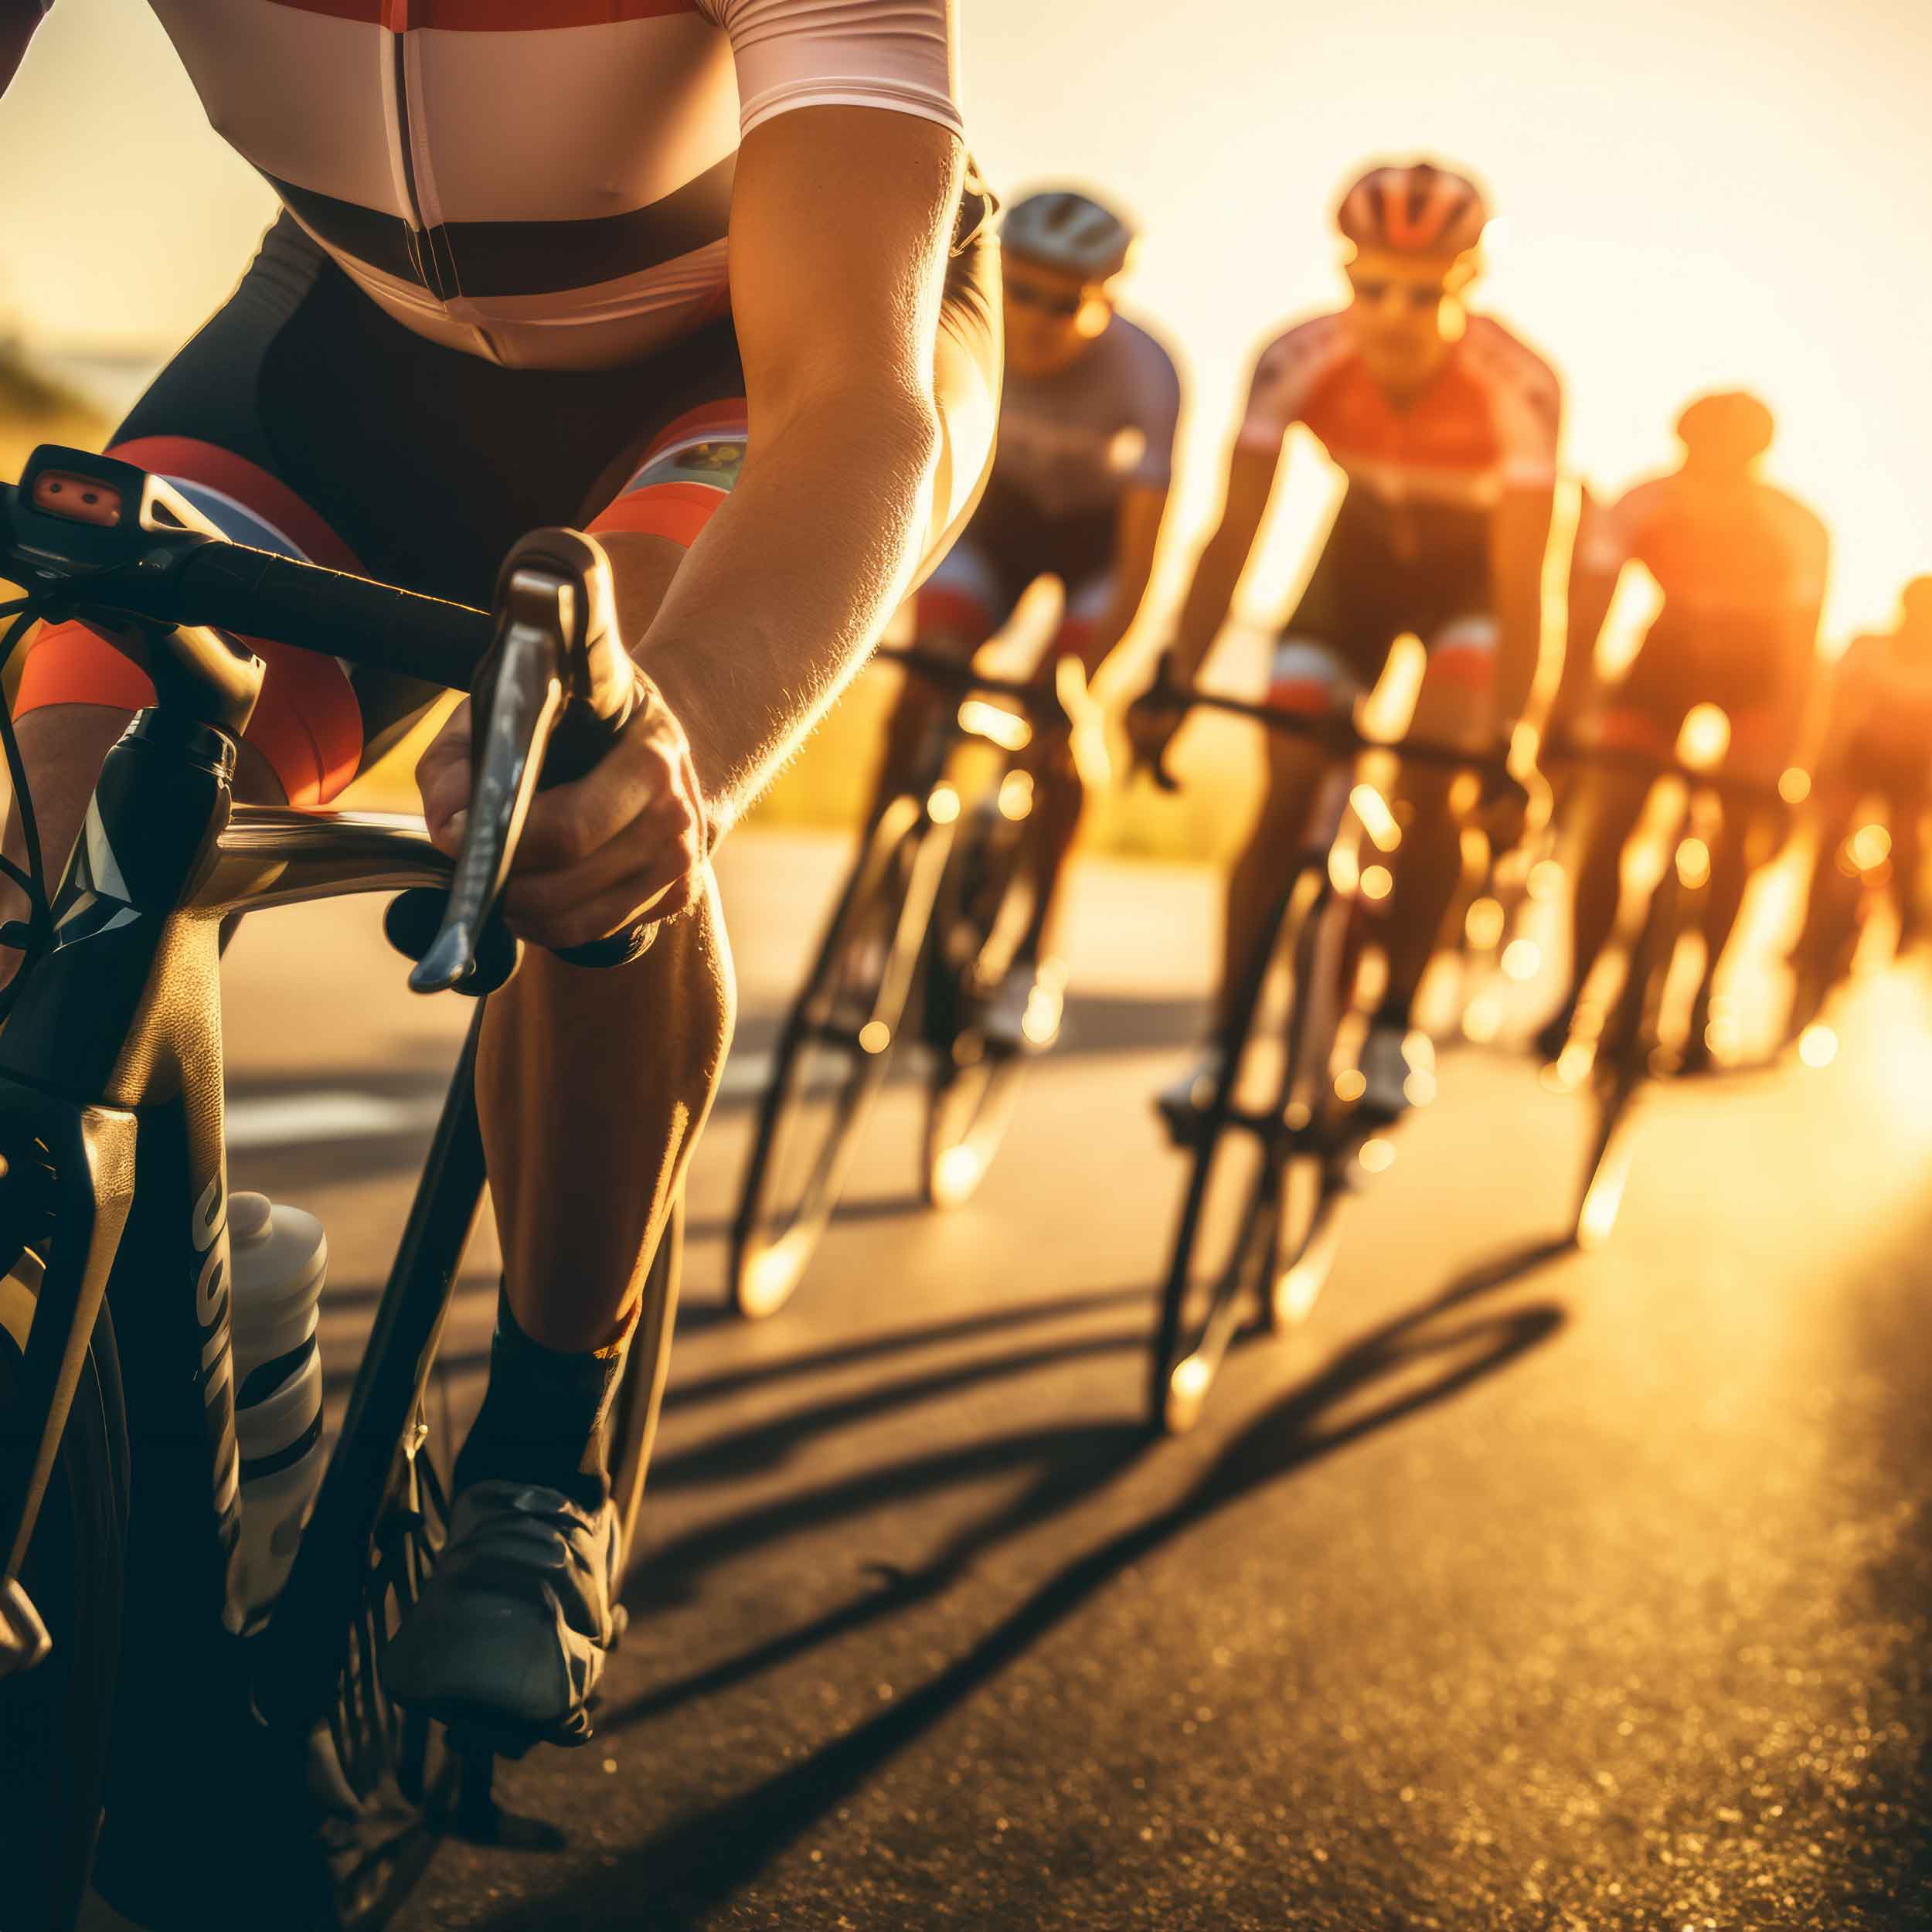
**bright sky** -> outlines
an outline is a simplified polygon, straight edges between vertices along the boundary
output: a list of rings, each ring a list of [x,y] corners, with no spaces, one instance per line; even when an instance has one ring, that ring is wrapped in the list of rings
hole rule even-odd
[[[1502,218],[1480,300],[1548,354],[1568,379],[1570,461],[1607,489],[1669,459],[1675,406],[1702,386],[1755,387],[1781,418],[1771,473],[1823,510],[1838,541],[1830,625],[1838,632],[1886,619],[1902,580],[1932,566],[1932,258],[1923,236],[1932,158],[1932,6],[1917,0],[1631,0],[1590,11],[1541,0],[1386,1],[1345,10],[1261,1],[961,0],[968,115],[981,162],[998,185],[1082,176],[1124,199],[1148,230],[1131,302],[1179,349],[1194,397],[1181,508],[1197,522],[1216,499],[1221,450],[1249,354],[1263,334],[1338,297],[1328,213],[1337,187],[1369,155],[1427,150],[1482,176]],[[59,0],[0,118],[0,308],[50,343],[85,338],[162,345],[188,332],[230,286],[271,206],[265,189],[209,131],[158,29],[138,0]],[[1325,483],[1312,463],[1285,505],[1276,581],[1294,570],[1294,537],[1320,514]]]

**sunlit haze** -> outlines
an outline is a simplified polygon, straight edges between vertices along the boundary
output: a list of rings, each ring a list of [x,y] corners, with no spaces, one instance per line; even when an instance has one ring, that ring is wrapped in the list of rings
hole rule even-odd
[[[1932,180],[1932,10],[1916,0],[1722,0],[1698,11],[1647,0],[1593,13],[1516,0],[1331,11],[1250,0],[1122,9],[1115,0],[964,0],[964,86],[975,147],[996,185],[1080,177],[1126,201],[1148,230],[1128,301],[1178,347],[1193,397],[1181,505],[1190,525],[1212,507],[1229,420],[1253,345],[1279,322],[1335,301],[1339,284],[1327,216],[1338,185],[1369,155],[1426,151],[1468,167],[1488,184],[1500,216],[1478,299],[1547,353],[1567,379],[1570,468],[1608,489],[1669,458],[1674,409],[1699,387],[1749,386],[1773,404],[1781,425],[1770,474],[1821,508],[1838,546],[1828,623],[1835,635],[1886,619],[1903,578],[1932,566],[1931,253],[1921,241],[1926,184]],[[97,342],[158,350],[190,329],[230,286],[273,205],[266,188],[209,131],[157,24],[138,0],[60,0],[0,117],[0,308],[43,346]],[[1284,588],[1329,486],[1319,461],[1303,451],[1260,592]]]

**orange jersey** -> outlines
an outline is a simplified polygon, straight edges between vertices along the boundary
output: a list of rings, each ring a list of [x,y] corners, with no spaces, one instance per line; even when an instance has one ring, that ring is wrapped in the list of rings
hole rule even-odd
[[[1368,374],[1354,345],[1344,312],[1304,321],[1274,341],[1258,359],[1239,434],[1241,446],[1278,450],[1291,425],[1304,423],[1358,489],[1387,505],[1488,510],[1509,488],[1549,489],[1555,481],[1561,407],[1560,384],[1544,360],[1492,318],[1475,315],[1431,383],[1407,406],[1398,408]]]

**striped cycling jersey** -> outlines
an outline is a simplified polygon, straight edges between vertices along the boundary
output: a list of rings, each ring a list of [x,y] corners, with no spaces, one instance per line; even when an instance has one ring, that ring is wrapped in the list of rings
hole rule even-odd
[[[508,366],[577,369],[629,363],[722,311],[726,299],[726,235],[740,136],[777,114],[814,104],[866,105],[913,114],[960,130],[948,0],[151,0],[218,133],[267,177],[293,216],[375,301],[420,335]]]
[[[1311,432],[1347,476],[1351,491],[1389,509],[1410,512],[1423,549],[1429,548],[1430,512],[1488,512],[1511,488],[1548,490],[1554,483],[1560,414],[1560,386],[1543,360],[1492,318],[1474,316],[1434,377],[1417,396],[1399,408],[1369,374],[1355,346],[1345,311],[1304,321],[1275,339],[1258,359],[1238,437],[1243,447],[1278,451],[1291,427],[1299,422]],[[1462,533],[1467,518],[1452,515],[1446,528]]]

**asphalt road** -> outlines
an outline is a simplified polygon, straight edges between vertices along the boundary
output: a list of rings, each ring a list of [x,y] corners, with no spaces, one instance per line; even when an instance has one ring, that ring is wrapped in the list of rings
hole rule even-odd
[[[1192,1437],[1154,1443],[1141,1427],[1145,1338],[1182,1175],[1146,1102],[1192,1034],[1207,977],[1213,888],[1202,872],[1092,866],[1077,881],[1074,998],[1062,1049],[1033,1070],[1008,1148],[976,1201],[943,1218],[916,1206],[917,1084],[895,1085],[872,1122],[848,1212],[791,1308],[755,1328],[723,1312],[723,1246],[763,1048],[813,933],[841,849],[826,839],[746,835],[724,868],[745,999],[741,1056],[694,1173],[686,1299],[626,1643],[594,1743],[505,1770],[499,1793],[547,1850],[441,1846],[396,1925],[426,1928],[1122,1928],[1817,1929],[1932,1927],[1932,987],[1894,973],[1846,1008],[1837,1063],[1679,1087],[1652,1107],[1614,1240],[1589,1256],[1560,1249],[1584,1122],[1519,1059],[1461,1051],[1349,1225],[1328,1292],[1298,1336],[1240,1347]],[[338,1390],[378,1285],[463,1012],[409,998],[368,903],[270,916],[241,934],[229,970],[233,1179],[319,1213],[334,1253],[323,1338]],[[472,1389],[487,1345],[495,1255],[486,1236],[472,1257],[447,1346]]]

